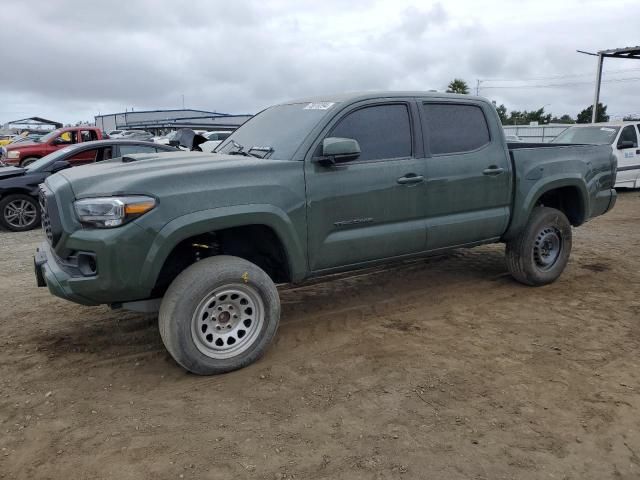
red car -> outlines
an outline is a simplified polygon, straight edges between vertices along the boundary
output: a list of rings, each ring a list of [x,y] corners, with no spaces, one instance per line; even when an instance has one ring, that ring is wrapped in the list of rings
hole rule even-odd
[[[91,141],[100,140],[104,138],[102,131],[98,127],[82,126],[57,129],[33,142],[23,142],[15,144],[10,144],[4,147],[4,151],[0,159],[3,164],[23,167],[55,151],[68,146],[84,142]],[[73,165],[80,165],[86,163],[92,163],[94,160],[89,153],[86,158],[80,158],[74,159]]]

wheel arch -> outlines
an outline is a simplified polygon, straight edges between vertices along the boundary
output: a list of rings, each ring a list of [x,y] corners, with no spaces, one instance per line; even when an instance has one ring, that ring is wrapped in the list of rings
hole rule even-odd
[[[173,252],[188,240],[219,232],[233,232],[235,240],[245,238],[247,242],[260,240],[254,236],[258,232],[263,232],[273,237],[266,239],[279,242],[273,248],[281,248],[283,260],[286,264],[286,281],[296,281],[304,277],[306,270],[306,258],[302,242],[289,218],[283,211],[271,205],[241,205],[243,206],[224,207],[199,211],[176,218],[163,227],[150,247],[142,268],[140,281],[147,285],[156,286],[163,268]]]
[[[531,186],[525,194],[515,193],[514,205],[520,205],[519,209],[514,209],[513,217],[509,227],[502,239],[510,240],[525,226],[533,210],[537,206],[543,205],[563,211],[573,226],[579,226],[588,220],[590,209],[589,193],[584,179],[578,175],[573,176],[560,175],[552,177],[546,177]]]

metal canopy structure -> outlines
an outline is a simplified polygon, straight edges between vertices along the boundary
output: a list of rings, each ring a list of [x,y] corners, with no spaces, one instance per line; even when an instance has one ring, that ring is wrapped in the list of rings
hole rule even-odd
[[[640,60],[640,46],[633,47],[628,47],[604,50],[594,53],[577,50],[578,52],[598,57],[598,60],[596,74],[596,82],[594,96],[594,101],[592,111],[592,123],[596,123],[597,113],[597,106],[599,101],[602,77],[602,73],[604,58],[635,59]]]
[[[113,130],[144,129],[158,132],[162,130],[183,128],[202,129],[209,129],[234,130],[251,117],[251,115],[232,115],[224,113],[190,109],[174,109],[172,110],[155,110],[122,112],[113,114],[98,115],[94,118],[96,126],[107,132]]]
[[[2,129],[19,130],[21,131],[38,132],[48,131],[64,127],[62,123],[50,120],[40,117],[31,117],[7,122]]]

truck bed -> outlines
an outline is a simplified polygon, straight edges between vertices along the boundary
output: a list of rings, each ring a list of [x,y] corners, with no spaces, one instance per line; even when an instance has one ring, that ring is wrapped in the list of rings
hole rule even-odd
[[[588,145],[541,143],[508,143],[507,146],[511,160],[515,186],[513,202],[514,207],[509,229],[505,238],[522,227],[528,218],[530,212],[523,209],[532,207],[545,190],[552,188],[573,188],[578,190],[585,207],[585,218],[576,224],[583,223],[592,217],[602,214],[609,206],[611,199],[610,190],[615,182],[616,161],[610,145]],[[586,188],[583,181],[587,182]]]

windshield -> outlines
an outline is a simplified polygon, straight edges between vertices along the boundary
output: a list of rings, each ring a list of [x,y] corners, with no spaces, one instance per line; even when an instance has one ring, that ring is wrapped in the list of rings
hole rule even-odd
[[[215,149],[216,153],[233,153],[241,149],[245,152],[250,152],[262,157],[285,160],[291,160],[296,151],[310,132],[335,104],[331,102],[311,103],[306,102],[271,107],[259,113],[244,124]]]
[[[35,141],[39,143],[48,143],[48,141],[55,138],[61,134],[61,130],[58,129],[51,132],[43,136],[36,140]]]
[[[69,151],[75,148],[72,146],[68,146],[43,157],[28,165],[25,170],[33,172],[45,171],[47,167],[56,161],[61,159],[67,155]]]
[[[612,144],[619,130],[619,127],[600,126],[592,126],[588,127],[570,127],[555,138],[552,142],[557,143],[582,144],[591,144],[595,145]]]

